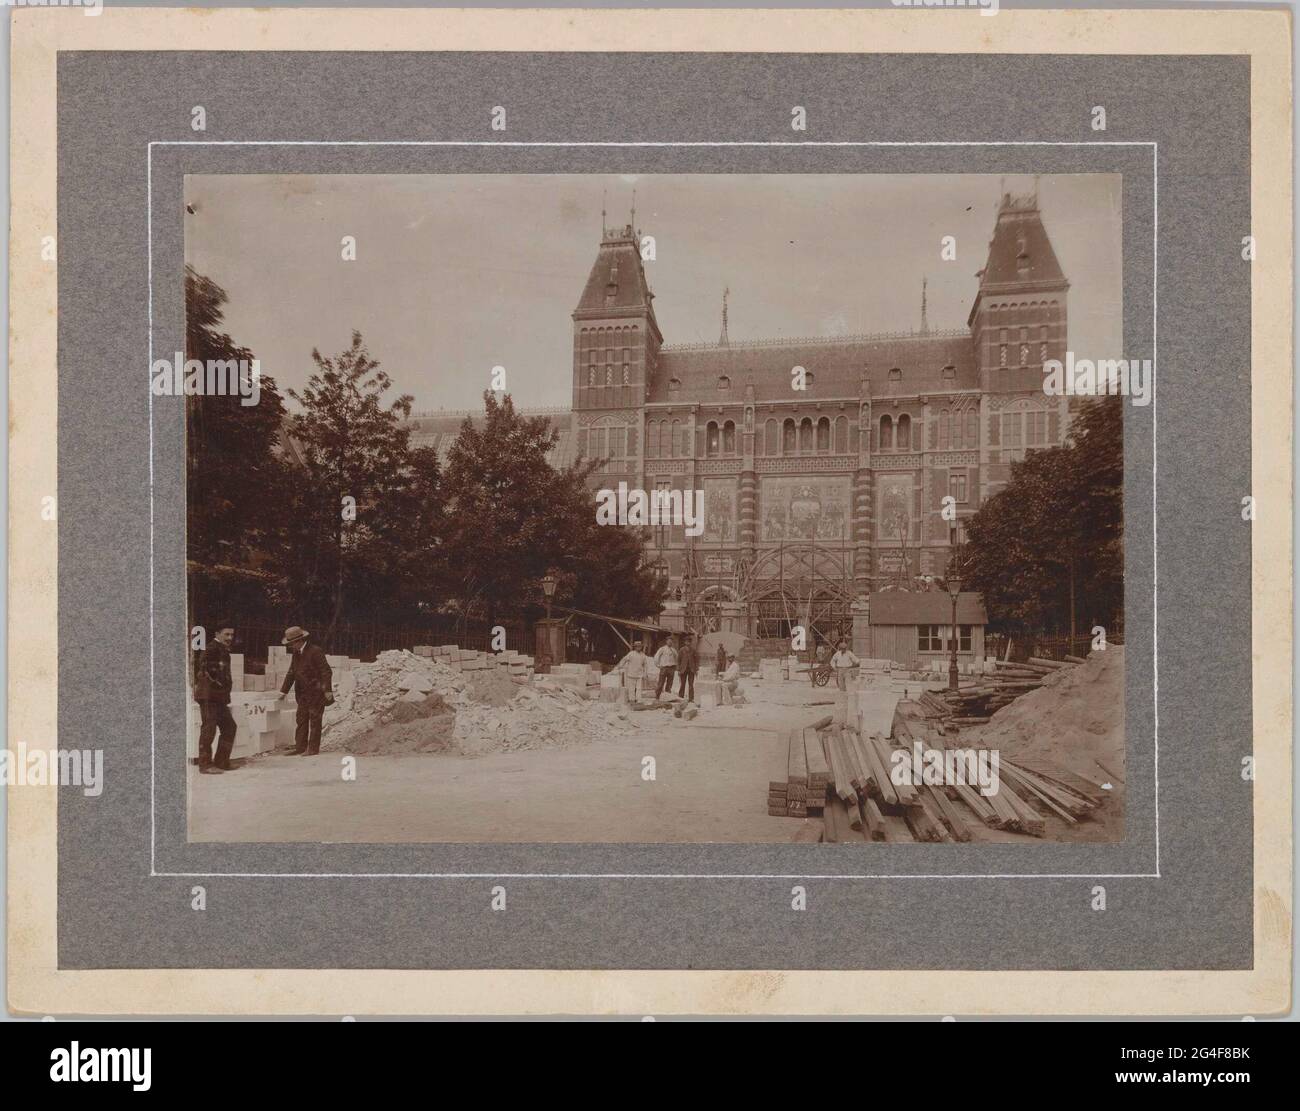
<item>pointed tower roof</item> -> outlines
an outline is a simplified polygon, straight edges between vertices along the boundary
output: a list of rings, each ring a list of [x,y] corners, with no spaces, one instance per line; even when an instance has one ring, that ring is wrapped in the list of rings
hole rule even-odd
[[[985,267],[979,272],[980,286],[969,318],[973,321],[982,295],[1022,291],[1029,292],[1067,289],[1069,284],[1060,266],[1043,223],[1036,195],[1016,196],[1005,192],[1001,201]]]
[[[638,234],[630,223],[621,228],[605,228],[596,258],[573,316],[575,320],[626,316],[633,317],[647,316],[656,335],[662,340],[653,309],[653,298],[641,259]]]
[[[1022,285],[1028,282],[1062,283],[1065,278],[1045,230],[1035,196],[1016,197],[1009,193],[1004,195],[999,210],[986,266],[981,276],[981,288],[996,285]]]

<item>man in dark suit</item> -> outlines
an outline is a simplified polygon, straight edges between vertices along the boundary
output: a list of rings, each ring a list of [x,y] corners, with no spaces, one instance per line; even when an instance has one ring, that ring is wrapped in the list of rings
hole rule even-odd
[[[212,629],[213,636],[199,656],[195,672],[194,697],[200,708],[201,722],[199,737],[199,770],[201,774],[217,774],[235,769],[230,763],[237,727],[230,710],[232,684],[230,650],[235,631],[229,622],[219,621]],[[218,729],[220,734],[214,759],[212,744]]]
[[[294,656],[280,692],[283,696],[294,690],[297,705],[296,718],[295,748],[289,755],[315,755],[319,753],[324,708],[333,703],[332,686],[332,673],[325,654],[319,647],[308,642],[309,634],[304,628],[293,626],[286,630],[283,643]]]
[[[684,643],[678,654],[678,673],[680,677],[679,697],[694,703],[695,697],[695,679],[698,668],[698,653],[694,643],[693,634],[685,633]]]

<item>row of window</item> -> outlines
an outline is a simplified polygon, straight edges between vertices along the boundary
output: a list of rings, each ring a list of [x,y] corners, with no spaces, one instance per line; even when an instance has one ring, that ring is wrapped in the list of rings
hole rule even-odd
[[[587,383],[589,387],[621,385],[628,387],[631,383],[631,369],[629,364],[625,362],[621,368],[621,373],[618,373],[613,365],[606,365],[603,369],[603,375],[597,366],[589,365]]]
[[[766,456],[842,453],[848,452],[848,421],[843,415],[832,422],[828,417],[766,421],[758,453]],[[1001,445],[1007,449],[1042,446],[1049,443],[1049,415],[1045,410],[1000,414]],[[690,458],[694,456],[690,426],[676,419],[646,422],[646,458]],[[978,413],[973,409],[963,413],[941,412],[937,421],[937,445],[939,450],[978,448]],[[586,455],[599,458],[607,454],[620,459],[635,455],[636,429],[591,429]],[[906,413],[895,419],[887,414],[880,418],[879,451],[912,451],[912,421]],[[722,422],[710,421],[705,426],[705,456],[732,456],[738,453],[737,425],[732,420]],[[950,475],[950,484],[961,481],[961,494],[949,490],[958,501],[966,501],[964,472]]]
[[[951,626],[933,625],[921,625],[917,627],[918,637],[918,652],[950,652]],[[959,625],[958,652],[968,652],[972,651],[971,636],[972,625]]]
[[[848,419],[842,416],[832,421],[827,417],[821,417],[814,422],[812,418],[806,417],[799,421],[789,417],[779,423],[774,419],[766,420],[760,453],[770,456],[786,455],[826,454],[832,451],[842,454],[848,451]]]
[[[1001,437],[1002,445],[1008,448],[1027,446],[1044,445],[1049,442],[1049,414],[1045,411],[1030,411],[1026,412],[1005,413],[1001,415]]]

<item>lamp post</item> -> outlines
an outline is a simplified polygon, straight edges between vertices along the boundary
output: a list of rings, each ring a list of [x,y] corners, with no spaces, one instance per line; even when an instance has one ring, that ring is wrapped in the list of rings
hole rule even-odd
[[[946,586],[951,598],[952,608],[951,645],[949,676],[949,690],[956,692],[959,686],[958,675],[958,659],[957,655],[958,643],[957,605],[961,587],[961,581],[960,576],[954,574],[947,577]]]
[[[552,620],[552,603],[557,585],[557,577],[553,571],[549,571],[541,578],[541,584],[544,596],[546,608],[546,619],[548,623]]]

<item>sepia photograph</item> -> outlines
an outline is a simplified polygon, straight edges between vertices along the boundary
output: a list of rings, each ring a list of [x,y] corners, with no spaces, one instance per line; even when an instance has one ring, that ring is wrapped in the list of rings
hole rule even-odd
[[[154,362],[154,391],[187,394],[190,838],[196,841],[953,842],[1122,840],[1124,824],[1123,394],[1140,406],[1150,375],[1122,360],[1119,175],[1037,177],[817,175],[198,175],[186,177],[186,352]]]

